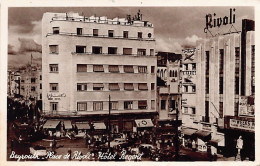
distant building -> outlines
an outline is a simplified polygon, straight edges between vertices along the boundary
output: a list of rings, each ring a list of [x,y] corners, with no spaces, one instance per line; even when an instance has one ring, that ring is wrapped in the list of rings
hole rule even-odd
[[[153,25],[147,21],[142,21],[140,15],[134,20],[130,19],[120,18],[109,19],[106,17],[97,17],[93,16],[89,17],[80,16],[76,13],[45,13],[42,20],[43,38],[42,44],[43,56],[42,60],[43,70],[43,106],[44,116],[51,118],[67,118],[74,122],[83,121],[90,123],[102,123],[108,126],[109,100],[109,94],[111,97],[111,132],[131,131],[142,128],[153,127],[157,114],[156,107],[156,57],[154,54],[155,45]]]
[[[20,94],[20,75],[19,71],[14,72],[9,70],[7,74],[8,76],[8,96],[13,97],[18,97]]]

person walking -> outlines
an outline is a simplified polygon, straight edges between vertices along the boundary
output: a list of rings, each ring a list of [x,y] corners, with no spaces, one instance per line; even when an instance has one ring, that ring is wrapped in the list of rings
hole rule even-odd
[[[192,149],[195,153],[196,149],[196,143],[194,139],[192,142]]]

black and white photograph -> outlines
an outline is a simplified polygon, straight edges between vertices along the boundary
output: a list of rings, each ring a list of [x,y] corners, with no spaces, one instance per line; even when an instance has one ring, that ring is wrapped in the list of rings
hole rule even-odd
[[[4,146],[7,161],[29,162],[36,161],[48,162],[53,161],[82,162],[141,162],[145,161],[156,162],[201,162],[214,163],[220,161],[226,163],[255,162],[257,157],[256,153],[255,116],[255,26],[256,9],[254,5],[250,6],[147,6],[143,5],[129,6],[83,6],[79,7],[67,6],[7,6],[7,20],[6,59],[7,67],[0,73],[6,73],[6,79],[1,79],[1,84],[6,84],[5,94],[1,94],[6,98],[6,115],[3,119],[6,124],[5,136],[6,142]]]

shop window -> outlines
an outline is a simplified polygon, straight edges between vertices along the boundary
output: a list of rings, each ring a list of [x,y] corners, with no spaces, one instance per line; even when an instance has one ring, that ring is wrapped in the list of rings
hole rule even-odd
[[[119,73],[119,66],[117,65],[109,65],[109,72],[114,73]]]
[[[77,72],[87,72],[87,64],[77,64]]]
[[[123,38],[128,38],[128,31],[123,31]]]
[[[132,55],[132,48],[123,48],[123,55]]]
[[[93,109],[94,111],[98,111],[103,110],[103,102],[93,102]]]
[[[60,28],[58,27],[53,27],[53,34],[59,34]]]
[[[117,48],[115,47],[108,47],[108,54],[117,54]]]
[[[82,35],[82,28],[77,28],[77,35]]]
[[[55,92],[56,91],[57,93],[58,89],[58,83],[50,83],[50,91]]]
[[[134,90],[134,88],[133,83],[124,83],[124,90],[129,90],[130,91]]]
[[[140,100],[142,101],[138,101],[138,109],[147,109],[147,100]]]
[[[49,65],[50,71],[50,72],[57,73],[58,71],[58,64],[51,64]],[[41,74],[40,77],[41,79]]]
[[[50,54],[58,54],[59,52],[58,45],[49,45],[49,48]]]
[[[133,66],[127,65],[125,66],[124,67],[124,72],[127,73],[134,73],[134,69]]]
[[[94,46],[92,48],[92,53],[95,54],[102,54],[102,47]]]
[[[93,90],[96,91],[102,91],[104,87],[103,83],[94,83],[93,86]]]
[[[147,73],[147,66],[138,66],[138,72],[141,73]]]
[[[78,83],[77,86],[77,91],[87,91],[87,83]]]
[[[114,37],[114,30],[108,30],[108,37]]]
[[[87,102],[78,102],[77,105],[77,111],[87,111]]]
[[[86,53],[86,46],[76,46],[76,53]]]
[[[125,110],[129,110],[133,109],[133,101],[124,101],[124,108]]]

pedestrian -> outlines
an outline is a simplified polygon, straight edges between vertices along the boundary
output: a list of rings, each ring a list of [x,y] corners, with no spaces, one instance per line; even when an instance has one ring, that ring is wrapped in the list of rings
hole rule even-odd
[[[240,137],[238,138],[236,147],[238,151],[238,155],[240,155],[240,152],[243,147],[243,141],[242,136],[238,136]]]
[[[196,149],[196,143],[194,139],[192,142],[192,149],[195,153]]]
[[[68,151],[69,157],[69,162],[71,159],[71,151],[70,147]]]

